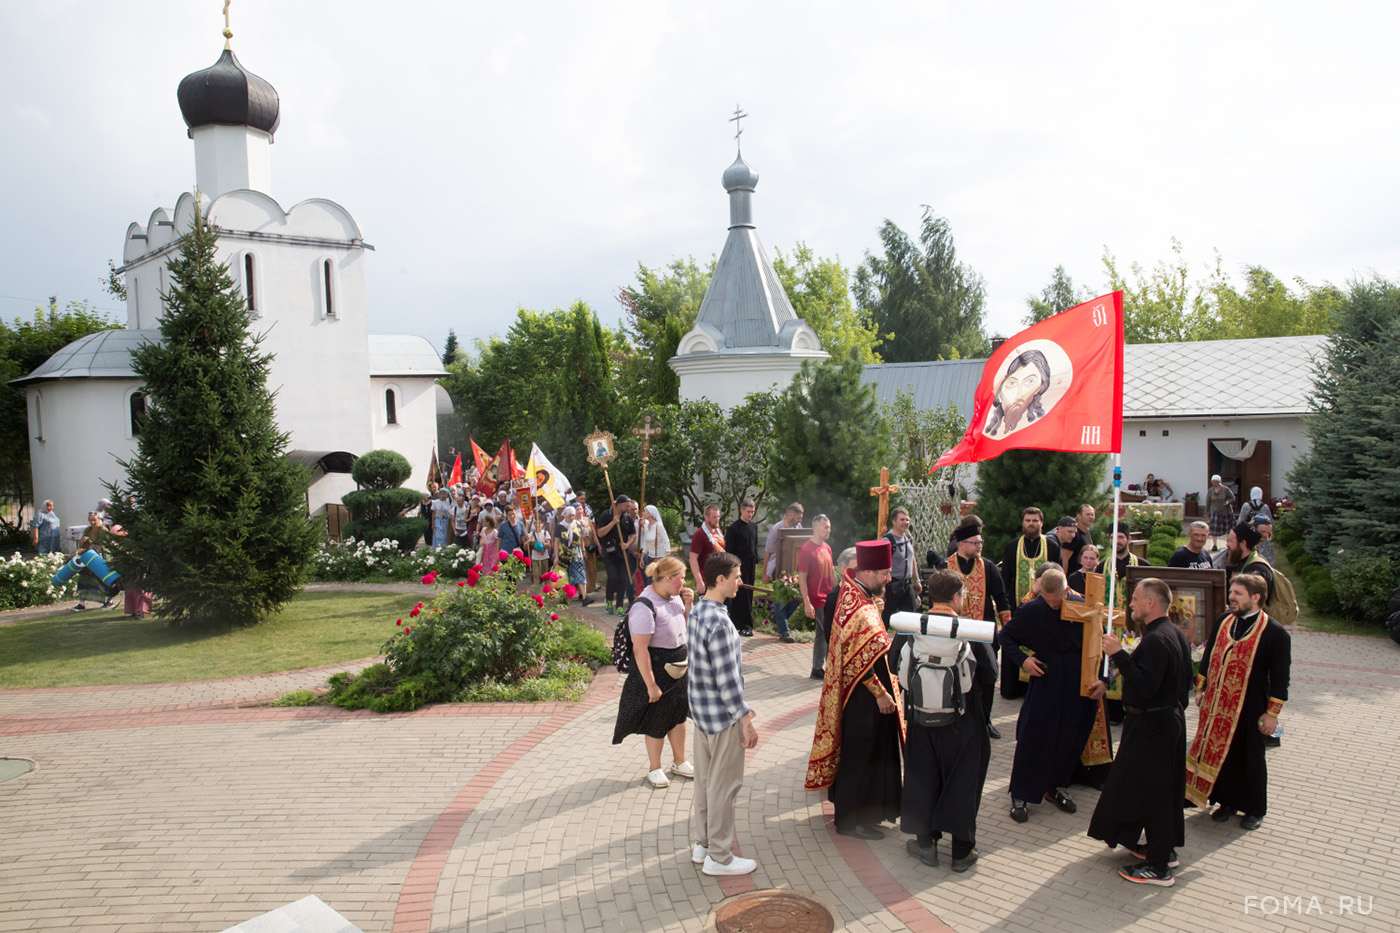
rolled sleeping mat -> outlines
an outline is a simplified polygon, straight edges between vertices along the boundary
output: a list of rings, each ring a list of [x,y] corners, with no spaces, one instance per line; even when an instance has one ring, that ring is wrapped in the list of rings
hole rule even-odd
[[[996,630],[995,624],[990,621],[929,613],[897,612],[892,614],[890,625],[895,632],[915,635],[922,634],[973,642],[990,644],[993,640]]]
[[[103,557],[92,548],[80,554],[76,555],[53,575],[51,582],[56,586],[63,586],[82,570],[86,569],[96,577],[105,587],[112,588],[120,579],[120,575],[108,565]]]

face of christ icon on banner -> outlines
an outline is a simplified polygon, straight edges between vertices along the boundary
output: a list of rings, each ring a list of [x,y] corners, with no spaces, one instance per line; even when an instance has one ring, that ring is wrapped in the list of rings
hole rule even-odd
[[[1007,340],[986,362],[974,399],[973,411],[964,438],[935,462],[934,470],[946,465],[992,459],[1009,449],[1027,448],[1094,453],[1121,452],[1123,364],[1123,329],[1122,292],[1114,292],[1059,313]]]

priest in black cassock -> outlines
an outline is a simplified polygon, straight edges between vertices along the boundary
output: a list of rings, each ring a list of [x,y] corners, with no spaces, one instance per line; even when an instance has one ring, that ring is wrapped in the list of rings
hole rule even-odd
[[[906,844],[906,852],[931,868],[939,866],[936,844],[945,832],[951,836],[952,871],[964,872],[979,858],[975,845],[976,820],[990,759],[990,739],[983,725],[982,691],[974,689],[965,695],[966,706],[955,724],[928,728],[908,719],[901,824],[902,831],[917,836]],[[963,595],[964,577],[950,569],[933,572],[927,588],[932,604],[929,612],[968,617]],[[955,654],[958,641],[940,638],[952,647],[948,654]]]
[[[1184,845],[1183,803],[1186,777],[1180,764],[1186,753],[1184,708],[1189,699],[1193,672],[1190,641],[1167,616],[1173,598],[1169,587],[1156,577],[1138,581],[1129,606],[1132,618],[1143,634],[1132,654],[1123,649],[1115,633],[1103,635],[1104,651],[1123,678],[1123,701],[1126,715],[1119,747],[1087,833],[1113,847],[1123,845],[1140,863],[1117,870],[1120,876],[1133,883],[1170,887],[1175,883],[1172,869],[1179,864],[1174,846]],[[1100,698],[1108,685],[1101,682],[1094,689]]]
[[[1017,722],[1017,740],[1010,780],[1011,816],[1017,823],[1029,820],[1027,805],[1047,800],[1066,813],[1075,813],[1078,807],[1065,789],[1071,783],[1094,725],[1098,702],[1080,695],[1080,681],[1083,623],[1061,620],[1061,608],[1068,587],[1062,569],[1051,566],[1040,577],[1041,594],[1021,605],[1001,632],[1003,660],[1018,663],[1031,677]],[[1034,656],[1029,656],[1020,649],[1029,648]]]
[[[1005,585],[996,566],[982,555],[983,543],[980,520],[972,522],[965,521],[953,532],[956,543],[956,568],[964,577],[966,588],[965,616],[969,618],[982,619],[1004,625],[1011,617],[1011,608]],[[1001,735],[991,721],[992,705],[998,682],[997,652],[1001,642],[994,638],[992,645],[975,642],[971,645],[977,663],[975,675],[986,731],[991,738],[1000,739]]]
[[[740,559],[741,582],[749,586],[740,586],[734,597],[725,603],[731,621],[740,634],[746,636],[753,636],[752,604],[754,583],[756,563],[759,557],[757,540],[758,530],[753,518],[756,510],[756,503],[751,499],[745,498],[741,504],[738,519],[731,524],[724,538],[726,551]]]
[[[1228,592],[1230,609],[1205,641],[1196,684],[1200,709],[1198,729],[1186,760],[1187,798],[1201,808],[1214,801],[1218,806],[1211,818],[1222,823],[1242,811],[1242,827],[1257,830],[1267,810],[1267,771],[1264,740],[1276,731],[1278,718],[1288,697],[1291,661],[1291,639],[1287,631],[1261,609],[1267,593],[1267,583],[1259,574],[1239,572],[1232,580]]]

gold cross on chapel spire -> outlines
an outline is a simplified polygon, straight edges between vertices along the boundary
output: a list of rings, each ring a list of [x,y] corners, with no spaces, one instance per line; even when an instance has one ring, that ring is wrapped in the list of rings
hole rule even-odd
[[[225,22],[222,34],[225,39],[225,49],[231,49],[231,39],[233,35],[230,25],[229,9],[231,4],[231,0],[225,0],[223,7],[223,14]]]

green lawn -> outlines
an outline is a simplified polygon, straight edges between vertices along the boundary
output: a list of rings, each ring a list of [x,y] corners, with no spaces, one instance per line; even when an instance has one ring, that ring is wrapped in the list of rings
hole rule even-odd
[[[272,619],[251,628],[205,632],[172,627],[151,617],[136,622],[115,609],[65,614],[19,622],[0,628],[0,689],[179,682],[283,671],[347,661],[376,655],[416,599],[409,594],[316,592],[302,594]]]

